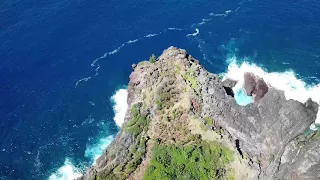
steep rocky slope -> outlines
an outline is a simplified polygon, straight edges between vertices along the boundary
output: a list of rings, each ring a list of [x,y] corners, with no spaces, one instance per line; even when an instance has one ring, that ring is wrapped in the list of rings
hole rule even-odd
[[[246,94],[255,96],[255,102],[246,106],[240,106],[234,101],[232,89],[236,82],[229,80],[221,82],[219,76],[208,72],[193,58],[185,50],[169,47],[154,63],[146,61],[133,66],[134,70],[130,77],[128,89],[128,109],[123,127],[112,143],[98,160],[94,166],[89,168],[81,179],[85,180],[104,179],[112,180],[123,179],[135,180],[146,179],[249,179],[288,179],[292,180],[305,179],[320,179],[320,135],[316,132],[310,131],[309,126],[315,120],[319,105],[310,99],[305,104],[292,100],[286,100],[284,93],[266,85],[263,80],[251,74],[247,74],[245,86]]]

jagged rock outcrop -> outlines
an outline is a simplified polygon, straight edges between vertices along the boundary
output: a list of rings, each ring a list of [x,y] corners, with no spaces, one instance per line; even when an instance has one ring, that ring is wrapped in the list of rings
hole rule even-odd
[[[233,97],[235,96],[235,95],[232,89],[237,83],[237,81],[231,79],[227,79],[223,81],[222,80],[222,85],[224,88],[227,94]]]
[[[252,74],[245,74],[245,88],[247,95],[255,95],[255,102],[246,106],[241,106],[237,104],[230,90],[237,83],[230,80],[221,82],[219,76],[208,72],[200,65],[198,61],[181,49],[170,47],[161,55],[155,63],[145,62],[140,63],[134,67],[134,71],[130,76],[128,102],[129,108],[126,115],[125,122],[118,135],[93,167],[89,168],[81,180],[102,179],[158,179],[150,177],[160,177],[156,170],[161,162],[172,164],[176,159],[170,155],[170,151],[178,151],[180,155],[188,148],[195,152],[199,149],[211,148],[213,165],[215,173],[211,174],[210,170],[201,172],[208,172],[207,179],[258,179],[262,180],[281,179],[291,180],[306,179],[320,179],[320,134],[309,130],[309,126],[315,120],[319,105],[310,99],[305,104],[292,100],[286,100],[283,92],[272,87],[268,87],[262,79]],[[186,164],[179,164],[180,171],[176,173],[174,179],[181,179],[181,177],[194,177],[194,174],[182,173],[186,170]],[[194,172],[201,171],[201,158],[197,157],[194,162],[198,167]],[[159,152],[172,148],[162,161]],[[214,151],[219,151],[219,157],[215,156]],[[154,165],[155,161],[160,159],[158,166]],[[231,152],[224,155],[223,152]]]
[[[248,96],[253,96],[255,101],[259,101],[260,99],[264,97],[264,96],[268,91],[268,86],[263,79],[257,76],[252,73],[248,73],[248,72],[244,74],[244,84],[243,88]]]

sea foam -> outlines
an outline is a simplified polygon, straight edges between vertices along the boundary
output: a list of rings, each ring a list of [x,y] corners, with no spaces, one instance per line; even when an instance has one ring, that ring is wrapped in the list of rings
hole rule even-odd
[[[253,63],[249,63],[245,61],[239,64],[237,62],[237,57],[233,56],[226,61],[229,63],[227,72],[222,75],[224,79],[228,78],[233,79],[238,81],[237,85],[232,89],[235,91],[236,95],[235,95],[237,103],[243,105],[250,103],[250,99],[248,100],[246,95],[243,92],[242,88],[244,81],[243,76],[245,72],[251,72],[260,77],[263,78],[268,85],[280,90],[284,91],[286,99],[291,99],[299,101],[303,103],[307,101],[308,98],[312,98],[313,101],[320,103],[320,84],[310,85],[306,84],[303,80],[298,78],[294,71],[290,70],[283,72],[269,72]],[[315,122],[320,125],[320,112],[318,111],[317,118]]]
[[[120,127],[124,121],[125,115],[128,107],[127,102],[127,98],[128,94],[126,89],[120,89],[115,92],[115,93],[111,98],[111,102],[114,104],[113,107],[115,115],[114,118],[115,123]],[[81,169],[76,167],[71,161],[70,158],[66,158],[64,165],[59,168],[54,172],[50,175],[49,180],[73,180],[81,176],[82,174]],[[91,145],[87,145],[84,155],[86,158],[90,159],[91,164],[95,164],[95,162],[112,141],[114,139],[114,135],[108,135],[100,137],[100,138],[97,142]]]
[[[116,124],[117,124],[120,128],[122,124],[123,124],[126,112],[128,107],[127,100],[128,93],[126,89],[119,89],[111,98],[111,100],[114,104],[113,108],[115,113],[114,120]]]
[[[126,112],[128,108],[127,100],[128,92],[127,94],[127,89],[120,89],[115,92],[115,93],[110,99],[113,104],[113,109],[115,114],[114,119],[115,122],[120,128],[122,124],[123,124]],[[113,134],[108,136],[104,136],[98,140],[98,142],[91,145],[87,145],[85,152],[85,157],[89,158],[92,164],[96,163],[95,162],[102,153],[108,146],[112,141],[114,138]]]
[[[96,160],[100,157],[104,150],[107,148],[114,138],[114,136],[110,135],[111,136],[104,137],[100,139],[99,140],[98,142],[92,145],[87,145],[85,152],[85,157],[89,158],[92,164],[95,164]]]
[[[50,175],[49,180],[73,180],[81,176],[82,174],[80,170],[74,166],[70,160],[71,159],[66,158],[66,159],[63,166],[58,169],[55,173],[51,174],[51,177]]]
[[[196,28],[194,33],[189,34],[185,35],[188,37],[189,36],[197,36],[199,33],[200,32],[198,28]]]

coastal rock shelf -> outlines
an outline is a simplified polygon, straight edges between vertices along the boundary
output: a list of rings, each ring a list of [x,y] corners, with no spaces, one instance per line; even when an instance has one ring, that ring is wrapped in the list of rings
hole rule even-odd
[[[255,179],[268,180],[275,179],[302,180],[320,179],[320,134],[316,131],[312,131],[308,128],[315,121],[319,105],[310,99],[304,104],[294,100],[286,100],[284,92],[267,85],[262,79],[250,73],[245,75],[245,90],[247,94],[254,96],[254,102],[245,106],[237,105],[232,88],[238,82],[228,79],[222,82],[218,75],[210,73],[201,66],[198,61],[181,49],[170,47],[157,59],[153,55],[150,61],[145,61],[133,66],[134,70],[130,76],[130,80],[128,88],[128,109],[124,123],[119,133],[103,154],[96,162],[79,180],[117,180],[127,179],[131,180],[176,179]]]

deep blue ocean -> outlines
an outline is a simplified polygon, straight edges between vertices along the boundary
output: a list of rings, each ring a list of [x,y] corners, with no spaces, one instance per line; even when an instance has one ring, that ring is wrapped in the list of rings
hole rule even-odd
[[[147,59],[153,53],[159,56],[166,47],[173,46],[183,48],[200,61],[205,68],[214,73],[230,73],[248,67],[261,71],[271,82],[279,80],[276,86],[281,87],[292,97],[304,96],[301,101],[309,96],[320,102],[320,2],[315,0],[270,0],[266,1],[248,0],[235,0],[231,1],[221,0],[167,0],[161,1],[149,0],[145,1],[127,0],[119,1],[51,0],[43,1],[1,0],[0,5],[0,156],[0,180],[32,180],[55,179],[68,180],[78,176],[84,169],[93,163],[95,159],[110,142],[119,130],[114,118],[117,113],[116,108],[125,102],[125,91],[115,96],[120,89],[125,89],[132,69],[131,64]],[[233,62],[239,66],[230,66]],[[240,66],[244,63],[249,66]]]

